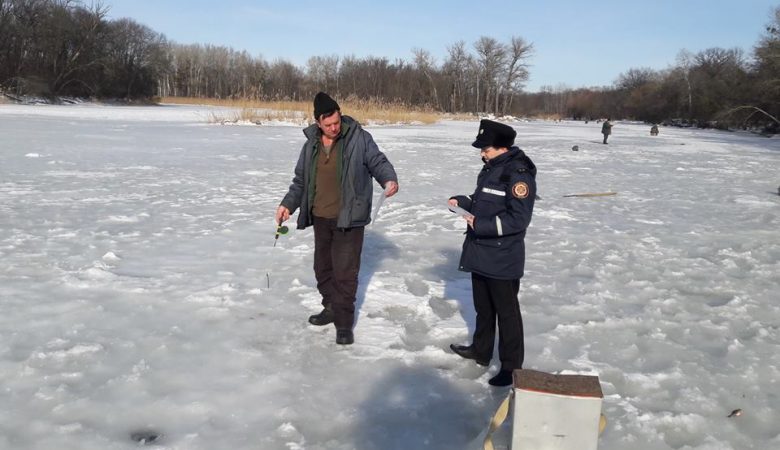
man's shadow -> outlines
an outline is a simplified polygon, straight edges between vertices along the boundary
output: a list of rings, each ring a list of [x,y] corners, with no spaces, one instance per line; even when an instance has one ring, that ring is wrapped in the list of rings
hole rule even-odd
[[[358,321],[361,308],[364,303],[368,286],[375,273],[381,269],[383,261],[388,260],[397,262],[400,253],[398,247],[389,240],[383,233],[376,231],[370,225],[365,229],[363,251],[362,249],[360,270],[358,278],[358,287],[356,295],[355,314],[355,324]]]
[[[467,325],[469,337],[474,332],[476,316],[473,305],[470,274],[458,271],[458,264],[460,259],[461,247],[456,248],[448,248],[439,252],[440,263],[429,266],[425,272],[420,274],[424,279],[433,280],[440,280],[444,282],[444,289],[443,298],[431,298],[431,306],[441,316],[453,315],[445,300],[456,300],[459,311]],[[366,299],[367,289],[374,275],[385,267],[383,263],[390,260],[395,268],[404,263],[398,260],[400,253],[399,248],[382,233],[371,229],[366,229],[362,255],[355,309],[355,323],[357,323],[363,305]]]

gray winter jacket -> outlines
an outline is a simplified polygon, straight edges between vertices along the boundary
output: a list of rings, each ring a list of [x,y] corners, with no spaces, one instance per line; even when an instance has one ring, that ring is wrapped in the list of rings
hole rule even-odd
[[[342,116],[341,147],[339,177],[341,181],[341,207],[337,221],[337,228],[348,228],[367,225],[371,221],[370,217],[373,191],[372,178],[384,187],[388,181],[398,181],[394,168],[377,146],[370,133],[364,130],[357,121],[348,116]],[[307,139],[302,148],[295,170],[295,175],[287,193],[281,203],[292,213],[300,207],[297,223],[297,229],[303,229],[313,224],[313,217],[311,212],[314,195],[314,170],[321,135],[321,131],[316,123],[303,130]]]

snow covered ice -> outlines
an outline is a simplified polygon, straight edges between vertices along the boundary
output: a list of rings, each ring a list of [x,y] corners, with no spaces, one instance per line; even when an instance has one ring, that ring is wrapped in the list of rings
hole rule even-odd
[[[478,435],[508,391],[487,386],[498,362],[486,370],[449,352],[449,343],[468,343],[474,323],[469,276],[456,270],[465,222],[445,209],[448,196],[472,192],[480,165],[478,152],[469,146],[478,123],[446,122],[428,126],[367,126],[398,171],[401,190],[383,204],[377,222],[368,227],[361,271],[354,346],[336,346],[333,327],[310,327],[305,318],[321,309],[312,270],[313,232],[292,229],[274,246],[273,213],[288,186],[303,139],[300,125],[228,126],[207,124],[212,108],[186,106],[137,107],[1,105],[0,118],[0,449],[134,449],[144,444],[163,449],[382,449],[462,449]],[[741,133],[662,128],[659,137],[649,137],[649,126],[617,122],[608,145],[602,145],[598,123],[517,121],[518,143],[538,165],[539,199],[527,238],[527,264],[520,295],[526,336],[526,369],[598,375],[605,395],[603,411],[610,423],[599,441],[600,449],[780,449],[780,196],[780,140]],[[564,198],[566,194],[617,191],[612,197]],[[496,437],[496,448],[508,448],[507,423]]]

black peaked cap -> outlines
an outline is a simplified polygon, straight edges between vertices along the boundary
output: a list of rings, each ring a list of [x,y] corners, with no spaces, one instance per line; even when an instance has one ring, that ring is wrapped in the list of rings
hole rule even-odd
[[[472,146],[480,149],[491,146],[497,148],[504,147],[509,148],[514,144],[514,140],[516,136],[516,131],[510,126],[497,122],[486,119],[480,120],[480,128],[476,139],[472,144]]]

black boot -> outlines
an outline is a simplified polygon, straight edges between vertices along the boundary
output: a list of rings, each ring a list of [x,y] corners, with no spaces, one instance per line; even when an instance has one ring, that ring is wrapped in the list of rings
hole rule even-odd
[[[462,357],[462,358],[475,360],[478,365],[485,366],[489,366],[490,359],[481,358],[477,356],[473,346],[465,346],[461,345],[451,344],[450,347],[452,351]]]
[[[513,382],[513,375],[512,377],[513,371],[511,370],[506,370],[502,369],[493,377],[488,381],[491,386],[510,386]]]
[[[327,325],[334,322],[334,315],[332,309],[327,305],[320,313],[315,315],[311,315],[308,319],[309,323],[316,326],[322,326]]]
[[[337,332],[336,343],[340,345],[350,345],[354,343],[354,336],[352,330],[346,329],[338,329]]]

